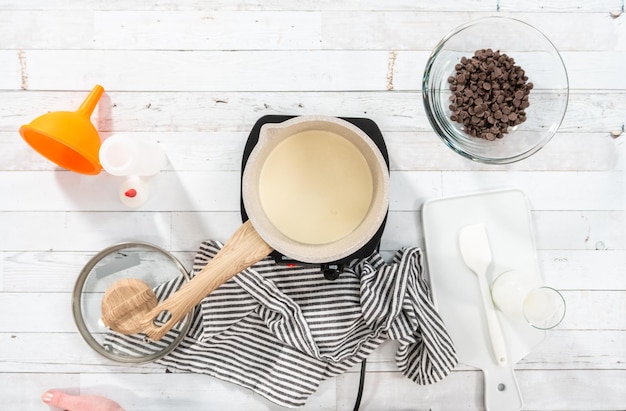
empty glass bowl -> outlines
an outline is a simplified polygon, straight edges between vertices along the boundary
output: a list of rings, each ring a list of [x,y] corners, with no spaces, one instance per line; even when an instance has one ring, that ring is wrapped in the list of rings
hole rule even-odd
[[[558,130],[566,111],[569,93],[567,72],[558,51],[546,36],[530,25],[515,19],[503,17],[488,17],[468,23],[457,28],[443,38],[435,48],[427,63],[423,79],[423,99],[428,118],[435,131],[447,146],[466,158],[488,164],[503,164],[515,162],[528,157],[542,148]],[[471,58],[478,49],[490,49],[509,55],[525,71],[528,79],[534,86],[528,98],[529,107],[525,109],[526,121],[509,129],[503,137],[490,141],[467,134],[462,124],[451,120],[450,99],[452,92],[447,78],[456,74],[455,66],[464,57]]]

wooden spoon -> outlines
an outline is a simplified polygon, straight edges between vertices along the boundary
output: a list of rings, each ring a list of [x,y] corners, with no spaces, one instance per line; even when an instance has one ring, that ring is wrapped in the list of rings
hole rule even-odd
[[[249,220],[239,227],[218,253],[197,275],[164,301],[157,305],[157,298],[150,286],[138,279],[122,279],[111,285],[104,295],[101,306],[103,323],[113,330],[125,334],[143,332],[155,340],[159,340],[206,296],[235,275],[269,255],[274,250],[259,236]],[[155,319],[165,311],[171,315],[162,324],[156,324]]]

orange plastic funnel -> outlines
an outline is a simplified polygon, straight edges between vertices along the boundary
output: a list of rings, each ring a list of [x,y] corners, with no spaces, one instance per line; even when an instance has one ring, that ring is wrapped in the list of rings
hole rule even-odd
[[[30,124],[21,126],[19,131],[23,139],[34,149],[48,159],[62,167],[79,173],[94,175],[100,173],[102,167],[99,161],[99,151],[101,143],[100,136],[91,122],[90,117],[104,90],[102,86],[96,85],[81,105],[78,110],[73,112],[61,111],[47,113],[33,120]]]

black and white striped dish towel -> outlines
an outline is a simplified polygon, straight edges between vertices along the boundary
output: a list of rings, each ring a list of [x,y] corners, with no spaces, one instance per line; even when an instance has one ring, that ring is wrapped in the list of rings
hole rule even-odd
[[[364,260],[356,260],[334,281],[325,280],[318,267],[291,267],[276,264],[272,259],[267,258],[240,273],[205,298],[196,312],[189,332],[175,349],[157,362],[172,370],[207,374],[249,388],[281,406],[300,407],[316,391],[321,381],[344,372],[362,361],[387,339],[399,342],[395,360],[401,372],[417,384],[433,384],[447,376],[457,363],[455,348],[431,300],[428,287],[423,277],[421,251],[417,248],[407,248],[397,252],[389,265],[376,253]],[[194,260],[194,276],[218,252],[222,244],[210,241],[202,244]],[[114,335],[109,341],[119,350],[134,350],[137,344],[150,344],[139,336]],[[162,291],[178,288],[167,286],[156,293],[161,300],[168,296]],[[167,343],[167,335],[160,343]]]

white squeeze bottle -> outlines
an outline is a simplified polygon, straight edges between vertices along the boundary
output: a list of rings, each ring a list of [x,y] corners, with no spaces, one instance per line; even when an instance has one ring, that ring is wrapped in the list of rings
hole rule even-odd
[[[99,151],[99,157],[102,167],[110,174],[116,176],[153,176],[159,172],[165,161],[165,154],[158,143],[120,135],[108,137],[102,144]]]
[[[145,203],[149,196],[149,185],[138,176],[131,176],[122,183],[119,190],[119,197],[121,202],[125,205],[131,208],[135,208],[139,207]]]

